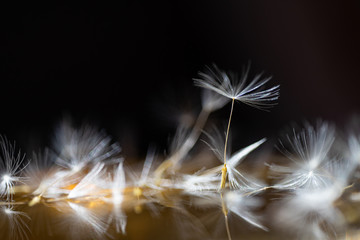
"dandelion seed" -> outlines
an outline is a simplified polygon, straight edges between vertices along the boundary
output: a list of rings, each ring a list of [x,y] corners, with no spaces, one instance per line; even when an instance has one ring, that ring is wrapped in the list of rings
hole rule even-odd
[[[333,161],[329,155],[329,152],[333,144],[335,137],[335,128],[327,123],[318,122],[316,129],[309,125],[299,133],[293,132],[293,136],[291,137],[287,134],[286,139],[290,146],[289,151],[284,147],[284,143],[280,142],[281,150],[292,162],[292,165],[286,166],[271,165],[270,168],[273,172],[281,176],[284,176],[282,180],[275,185],[276,188],[293,189],[301,187],[318,188],[326,185],[327,179],[331,178],[326,169],[326,165]]]
[[[64,189],[73,183],[72,179],[69,177],[69,173],[62,171],[56,166],[54,164],[56,157],[49,149],[45,149],[43,153],[33,154],[32,160],[26,169],[25,168],[24,174],[28,180],[27,183],[30,188],[33,195],[35,196],[29,204],[29,206],[33,206],[37,204],[41,201],[42,197],[48,197],[55,198],[68,193],[68,191]]]
[[[224,145],[224,137],[216,128],[213,135],[207,134],[210,141],[209,145],[219,160],[225,163],[225,160],[228,159],[226,166],[226,175],[231,189],[241,189],[245,191],[252,191],[263,188],[265,184],[249,176],[245,173],[238,170],[237,167],[248,154],[257,148],[267,140],[265,138],[258,141],[242,149],[235,153],[231,156],[229,152],[231,151],[227,149],[226,157],[222,154],[225,152]],[[224,168],[222,165],[204,172],[207,174],[217,172],[222,172]],[[226,183],[222,182],[221,181],[221,185]],[[222,177],[225,175],[223,172]],[[226,186],[222,186],[221,189]]]
[[[13,197],[14,192],[13,191],[13,186],[18,183],[24,183],[25,178],[20,176],[20,173],[25,169],[28,164],[28,162],[25,163],[24,156],[21,156],[20,152],[15,153],[15,147],[4,137],[0,136],[0,146],[1,150],[0,163],[0,196],[2,197],[6,196],[6,201],[11,201]]]
[[[116,144],[110,145],[111,140],[104,132],[100,132],[93,128],[85,126],[78,130],[73,129],[69,123],[65,122],[59,129],[56,136],[56,142],[55,147],[59,155],[59,156],[56,162],[59,166],[69,169],[74,173],[76,173],[80,171],[90,164],[95,164],[101,161],[113,160],[122,149]]]
[[[256,75],[254,79],[247,85],[246,84],[250,68],[250,64],[243,72],[241,78],[237,78],[236,74],[223,72],[214,65],[213,69],[209,68],[208,67],[209,73],[199,73],[201,79],[194,79],[195,85],[207,89],[211,90],[227,98],[232,99],[231,104],[231,109],[227,127],[224,149],[223,156],[224,154],[224,164],[222,170],[222,174],[220,186],[220,190],[224,189],[228,171],[227,168],[226,151],[229,133],[235,99],[239,101],[259,109],[265,109],[275,105],[274,101],[278,99],[279,93],[279,85],[266,90],[261,90],[261,87],[265,85],[271,78],[268,78],[261,80],[261,74]]]

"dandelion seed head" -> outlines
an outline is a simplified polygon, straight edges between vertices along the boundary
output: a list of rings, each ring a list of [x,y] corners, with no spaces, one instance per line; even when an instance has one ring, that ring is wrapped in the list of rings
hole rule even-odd
[[[10,208],[5,208],[4,210],[5,214],[10,215],[14,213]]]
[[[2,178],[4,183],[7,184],[11,181],[12,181],[12,178],[7,174],[5,174],[5,176],[4,174]]]
[[[318,188],[328,184],[331,176],[326,166],[335,161],[330,153],[335,137],[335,128],[328,123],[319,121],[315,127],[308,124],[306,126],[302,131],[296,132],[293,128],[293,135],[287,135],[284,141],[280,140],[280,145],[279,150],[291,161],[288,166],[284,167],[278,166],[274,164],[270,168],[274,174],[284,178],[274,186],[278,188],[293,189],[303,187]]]
[[[71,167],[71,171],[74,173],[78,172],[83,168],[79,165],[72,165]]]
[[[214,64],[212,68],[208,67],[206,72],[200,72],[199,75],[200,78],[194,80],[195,85],[215,92],[227,98],[239,101],[250,106],[260,109],[265,110],[275,105],[277,100],[279,96],[279,85],[273,87],[265,90],[262,89],[267,82],[272,78],[270,77],[262,79],[262,74],[256,75],[248,84],[247,82],[250,68],[250,64],[246,69],[243,70],[241,77],[234,73],[230,72],[226,72],[221,70],[215,65]]]

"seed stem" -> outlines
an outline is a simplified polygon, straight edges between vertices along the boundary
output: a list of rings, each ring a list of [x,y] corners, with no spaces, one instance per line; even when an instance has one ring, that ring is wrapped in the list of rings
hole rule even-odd
[[[226,135],[225,141],[224,152],[224,166],[226,166],[226,159],[227,161],[226,156],[228,155],[226,155],[228,140],[229,133],[231,121],[232,120],[233,110],[235,99],[235,98],[232,99],[231,110],[228,123]]]
[[[224,161],[224,165],[222,169],[221,181],[220,186],[220,190],[222,190],[224,189],[226,184],[227,168],[226,164],[227,162],[227,149],[229,133],[232,117],[233,113],[233,109],[235,100],[235,98],[233,98],[232,101],[230,114],[227,128],[225,140],[224,153],[224,157],[223,155]]]
[[[220,195],[221,197],[222,211],[224,215],[225,225],[227,233],[228,239],[228,240],[232,240],[229,226],[228,219],[228,209],[225,202],[223,197],[223,193],[221,191]]]

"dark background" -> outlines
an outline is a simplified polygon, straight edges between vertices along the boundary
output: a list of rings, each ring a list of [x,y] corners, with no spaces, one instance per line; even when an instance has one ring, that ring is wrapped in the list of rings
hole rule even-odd
[[[213,63],[224,69],[239,71],[248,61],[252,61],[252,73],[264,71],[267,76],[273,75],[270,85],[281,84],[281,96],[278,105],[269,112],[263,112],[240,104],[236,105],[232,129],[241,145],[250,143],[262,137],[276,137],[280,130],[290,123],[319,118],[336,122],[341,129],[351,115],[359,111],[360,103],[359,91],[360,15],[360,1],[265,1],[175,1],[159,2],[119,1],[115,4],[102,2],[76,5],[14,5],[1,7],[1,37],[4,41],[1,45],[1,55],[0,132],[17,141],[21,148],[27,151],[50,145],[54,128],[64,116],[70,116],[77,124],[88,121],[104,129],[124,146],[125,154],[132,157],[144,154],[149,143],[154,143],[160,149],[165,149],[169,138],[175,131],[178,110],[191,109],[196,112],[200,107],[199,95],[200,90],[192,86],[192,80],[204,66]],[[226,123],[230,105],[212,116],[220,123]]]

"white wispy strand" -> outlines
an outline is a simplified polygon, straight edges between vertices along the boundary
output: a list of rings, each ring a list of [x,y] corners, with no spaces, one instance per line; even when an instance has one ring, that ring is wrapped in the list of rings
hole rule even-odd
[[[4,238],[1,239],[22,240],[28,240],[29,238],[30,230],[28,226],[27,222],[31,218],[26,214],[22,212],[14,210],[14,208],[12,207],[5,206],[0,208],[1,216],[0,220],[1,234]]]
[[[49,149],[45,149],[44,152],[34,153],[33,154],[31,161],[27,168],[26,168],[24,172],[25,176],[29,179],[28,184],[37,194],[41,193],[52,184],[51,177],[52,173],[52,169],[55,157],[55,156],[50,153]]]
[[[239,165],[248,154],[253,151],[267,140],[264,138],[236,152],[232,155],[230,155],[230,147],[228,147],[227,156],[227,171],[229,184],[231,189],[241,189],[245,191],[253,191],[265,187],[265,184],[260,182],[259,180],[255,179],[244,172],[237,169]],[[223,154],[224,150],[224,135],[220,133],[217,129],[215,129],[213,135],[207,134],[207,135],[211,143],[207,143],[220,161],[224,163],[224,158]],[[204,172],[207,174],[216,172],[220,174],[223,165],[217,167]]]
[[[100,186],[104,179],[105,178],[104,163],[97,163],[85,177],[71,190],[68,196],[69,199],[85,198],[87,197],[91,198],[95,198],[103,196],[105,194],[104,193],[100,191],[104,189]]]
[[[206,72],[199,72],[200,79],[194,79],[194,85],[201,87],[211,90],[221,95],[230,99],[234,99],[256,108],[261,109],[266,109],[276,105],[276,101],[279,97],[279,85],[273,87],[262,91],[262,87],[272,78],[270,77],[262,79],[262,74],[258,74],[247,84],[250,67],[250,65],[243,71],[241,77],[239,77],[235,74],[230,72],[226,72],[221,70],[214,64],[212,68],[208,67]]]
[[[58,166],[54,165],[56,155],[48,149],[45,149],[43,153],[40,152],[36,154],[34,152],[32,159],[30,163],[25,170],[24,174],[26,177],[28,186],[32,189],[32,194],[37,196],[32,203],[37,204],[41,197],[54,198],[59,197],[70,192],[65,187],[75,183],[76,178],[70,178],[69,172],[61,170]]]
[[[20,176],[21,172],[25,169],[29,162],[25,162],[25,157],[19,152],[15,153],[15,146],[10,143],[4,136],[0,136],[0,146],[1,150],[0,161],[0,197],[6,197],[6,201],[11,201],[13,197],[13,186],[18,183],[24,183],[25,178]]]
[[[61,166],[74,172],[78,172],[80,171],[90,164],[96,163],[100,161],[110,160],[122,150],[117,144],[110,144],[111,138],[101,131],[100,132],[95,129],[88,126],[84,126],[78,130],[73,128],[69,123],[65,122],[59,129],[56,136],[55,147],[59,155],[56,163]]]
[[[318,122],[317,129],[310,125],[307,125],[300,133],[296,133],[293,129],[293,136],[286,135],[286,144],[289,144],[289,149],[286,148],[284,143],[280,140],[280,150],[293,162],[288,166],[281,166],[273,164],[269,167],[275,174],[280,176],[283,179],[273,187],[288,189],[295,189],[301,187],[318,188],[323,186],[331,176],[326,169],[326,165],[332,161],[334,161],[329,153],[335,139],[335,128],[331,125],[325,122]]]
[[[194,195],[198,195],[205,191],[215,191],[218,189],[219,183],[221,179],[220,175],[216,173],[214,174],[209,174],[201,175],[201,171],[200,173],[191,174],[186,174],[182,175],[182,179],[180,183],[181,184],[177,184],[177,188],[183,189],[186,193]]]
[[[141,173],[140,178],[138,182],[140,186],[146,186],[149,182],[148,183],[149,176],[153,161],[154,161],[155,155],[155,151],[153,148],[149,148],[148,152],[147,153],[146,158],[144,162],[143,168]]]
[[[111,183],[112,197],[111,202],[112,200],[113,206],[113,212],[111,216],[111,220],[113,218],[115,222],[116,231],[125,234],[126,232],[127,217],[125,213],[123,211],[121,205],[123,201],[124,197],[123,196],[123,191],[126,186],[126,182],[125,173],[123,165],[123,161],[121,161],[116,169],[115,169],[113,178],[113,182]]]
[[[155,184],[154,180],[153,171],[151,171],[152,166],[155,158],[155,149],[153,148],[149,148],[143,166],[140,176],[140,177],[135,176],[134,174],[130,175],[132,179],[135,186],[140,187],[147,187],[154,190],[161,190],[163,189],[161,185],[160,186],[156,184]]]

